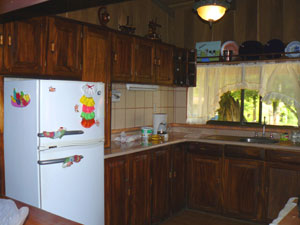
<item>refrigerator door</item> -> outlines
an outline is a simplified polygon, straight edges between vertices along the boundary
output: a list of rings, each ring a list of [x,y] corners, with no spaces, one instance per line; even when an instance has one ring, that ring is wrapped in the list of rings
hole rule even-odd
[[[36,162],[38,159],[38,138],[36,134],[38,131],[38,122],[36,118],[38,117],[38,93],[37,88],[38,84],[38,80],[23,80],[19,79],[5,78],[4,81],[4,149],[5,171],[5,187],[6,195],[15,199],[37,207],[39,206],[39,175],[38,166]],[[28,96],[23,98],[22,96]]]
[[[104,137],[104,84],[100,83],[72,81],[40,80],[40,124],[38,137],[40,137],[39,143],[40,149],[46,149],[50,146],[57,146],[82,145],[103,141]]]
[[[104,152],[102,141],[101,144],[75,147],[64,147],[50,150],[40,151],[40,164],[41,196],[41,208],[45,210],[58,215],[77,222],[88,225],[104,224]],[[84,157],[78,162],[74,162],[70,167],[63,167],[64,164],[61,159],[75,155],[82,156]]]

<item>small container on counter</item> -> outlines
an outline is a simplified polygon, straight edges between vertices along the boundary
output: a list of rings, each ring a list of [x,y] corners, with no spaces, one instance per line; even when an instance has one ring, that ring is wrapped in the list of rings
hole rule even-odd
[[[153,128],[151,127],[142,127],[141,129],[142,137],[143,139],[147,139],[148,141],[148,138],[152,135],[153,131]]]

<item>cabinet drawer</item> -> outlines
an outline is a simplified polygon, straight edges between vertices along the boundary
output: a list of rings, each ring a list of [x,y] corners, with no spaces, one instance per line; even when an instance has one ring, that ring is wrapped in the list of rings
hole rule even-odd
[[[265,150],[260,148],[256,148],[252,147],[244,146],[226,145],[224,149],[224,155],[225,157],[240,158],[251,159],[260,160],[264,160],[265,158]]]
[[[224,146],[220,145],[205,143],[195,142],[191,142],[190,144],[189,142],[188,152],[190,153],[199,154],[197,155],[213,156],[222,157],[222,151],[223,147]]]
[[[291,163],[295,164],[299,164],[300,166],[300,152],[290,152],[278,150],[267,150],[266,155],[266,157],[267,161],[276,162]]]

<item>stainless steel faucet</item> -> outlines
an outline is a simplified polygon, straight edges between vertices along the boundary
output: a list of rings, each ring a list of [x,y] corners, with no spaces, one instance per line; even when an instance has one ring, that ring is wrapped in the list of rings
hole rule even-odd
[[[265,121],[266,117],[264,115],[264,120],[262,133],[262,137],[265,137],[265,129],[266,125]]]

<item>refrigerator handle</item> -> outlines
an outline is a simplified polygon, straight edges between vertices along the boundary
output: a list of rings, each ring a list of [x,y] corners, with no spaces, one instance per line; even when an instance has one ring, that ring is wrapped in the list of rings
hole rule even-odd
[[[64,164],[62,166],[63,168],[71,166],[73,163],[74,162],[79,163],[84,157],[81,155],[75,155],[73,156],[62,158],[47,160],[38,160],[37,164],[38,163],[40,165],[46,165],[62,163]]]

